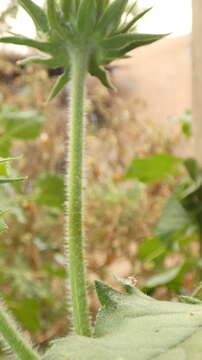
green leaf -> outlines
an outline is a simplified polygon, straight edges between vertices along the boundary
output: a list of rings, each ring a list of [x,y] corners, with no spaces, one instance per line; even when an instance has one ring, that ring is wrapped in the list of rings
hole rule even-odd
[[[164,286],[175,280],[177,276],[178,276],[182,269],[182,265],[175,267],[168,270],[152,276],[152,278],[151,276],[147,282],[146,280],[145,287],[148,288],[155,288],[160,286]]]
[[[40,112],[34,110],[28,111],[20,111],[15,107],[3,106],[0,112],[0,125],[2,133],[0,139],[0,152],[2,156],[9,156],[13,138],[21,139],[26,140],[35,138],[39,135],[44,117]]]
[[[54,85],[48,97],[47,102],[47,103],[51,101],[53,98],[57,96],[67,83],[70,79],[70,68],[66,69],[64,73],[60,76]]]
[[[8,227],[2,216],[0,214],[0,232],[2,232],[8,229]]]
[[[46,173],[42,175],[38,178],[36,182],[37,190],[36,200],[39,204],[51,207],[62,208],[63,208],[65,199],[64,195],[65,193],[64,183],[64,179],[63,177],[59,175]]]
[[[192,124],[188,122],[182,122],[181,125],[183,134],[188,138],[189,138],[191,137],[193,133],[192,132]]]
[[[146,38],[141,40],[143,41],[135,41],[131,43],[125,47],[124,48],[126,54],[131,51],[139,47],[146,45],[148,45],[156,41],[160,40],[165,37],[171,34],[157,34],[150,38],[148,36],[146,41]],[[148,35],[146,34],[141,34],[144,38],[144,35]],[[148,34],[149,36],[152,34]]]
[[[182,132],[187,138],[189,138],[191,137],[193,133],[192,128],[192,114],[189,110],[185,112],[185,113],[178,117],[172,117],[173,120],[179,122],[181,126]]]
[[[26,222],[25,214],[24,214],[22,206],[21,207],[17,200],[17,195],[14,187],[13,184],[8,184],[5,186],[0,186],[0,216],[5,214],[7,216],[11,215],[15,216],[18,222],[22,223],[22,224]]]
[[[202,358],[202,344],[201,340],[202,332],[202,305],[197,305],[155,300],[145,295],[135,288],[132,289],[134,290],[127,294],[120,294],[114,297],[116,305],[112,307],[111,304],[105,304],[99,312],[96,321],[96,329],[94,338],[90,338],[79,336],[72,336],[62,339],[54,341],[52,346],[42,358],[42,360],[64,360],[68,359],[75,360],[152,360],[173,360],[173,353],[180,360],[198,360]],[[111,288],[109,288],[109,293],[111,292]]]
[[[111,0],[105,0],[99,1],[101,0],[96,0],[97,6],[97,13],[99,18],[103,13],[105,9],[106,9],[109,4],[109,1]]]
[[[185,296],[181,295],[182,296],[179,296],[180,301],[188,304],[201,304],[202,306],[202,301],[194,297],[189,296]]]
[[[194,197],[196,196],[197,198],[197,194],[202,185],[202,178],[199,177],[195,180],[197,181],[191,181],[193,180],[187,182],[183,182],[177,186],[176,186],[175,190],[176,196],[179,200],[183,200],[184,199],[186,201],[190,199],[190,200]]]
[[[151,183],[155,181],[163,179],[167,177],[176,173],[176,165],[178,165],[183,161],[179,158],[168,154],[161,153],[159,154],[152,155],[145,158],[137,158],[133,159],[126,173],[125,178],[130,179],[135,178],[144,183]]]
[[[101,282],[97,281],[95,283],[96,292],[100,302],[102,306],[112,307],[116,307],[116,304],[118,300],[120,297],[120,293],[116,290],[109,286]]]
[[[93,31],[95,26],[97,14],[96,11],[96,1],[94,0],[82,0],[79,7],[77,20],[77,24],[78,32],[83,36],[91,34]]]
[[[149,262],[151,261],[165,252],[165,247],[162,242],[158,237],[154,237],[154,238],[145,239],[144,241],[140,243],[138,250],[138,257],[141,261],[145,262]]]
[[[112,50],[115,49],[126,49],[126,52],[128,52],[128,47],[131,50],[141,46],[147,45],[151,43],[161,39],[167,35],[163,34],[165,35],[159,34],[156,35],[152,34],[145,34],[133,33],[135,34],[129,33],[124,33],[122,34],[116,35],[103,40],[101,44],[104,48]],[[130,47],[131,44],[131,49]]]
[[[65,64],[65,59],[59,58],[53,57],[55,58],[42,58],[35,56],[34,56],[18,61],[17,60],[17,65],[21,65],[36,64],[40,64],[45,65],[51,67],[57,67],[61,66]]]
[[[16,160],[19,158],[17,157],[10,157],[6,158],[0,158],[0,164],[11,162],[11,161]]]
[[[5,129],[5,133],[0,140],[0,143],[12,138],[20,139],[25,140],[34,139],[39,136],[44,119],[44,115],[40,112],[35,110],[21,111],[16,110],[18,109],[10,108],[4,108],[0,114],[0,125]]]
[[[75,10],[75,0],[60,0],[60,5],[62,10],[62,14],[65,21],[68,21],[70,17],[71,17]]]
[[[0,184],[6,184],[18,181],[21,181],[26,179],[26,177],[12,178],[8,177],[8,169],[7,162],[8,162],[14,159],[15,158],[7,158],[5,159],[0,159]]]
[[[7,161],[6,159],[1,159],[0,162],[0,177],[6,177],[7,175],[8,168]]]
[[[120,58],[127,58],[131,56],[125,55],[125,50],[119,50],[121,49],[115,50],[108,50],[104,49],[103,48],[102,53],[99,54],[99,65],[106,65],[113,61],[114,60]]]
[[[196,160],[192,158],[186,158],[183,163],[184,163],[186,169],[188,173],[193,180],[197,180],[198,177],[201,177],[202,179],[202,173],[201,169],[198,164]]]
[[[30,39],[26,37],[20,36],[13,36],[11,37],[1,37],[0,39],[0,43],[7,43],[19,45],[22,45],[38,49],[39,50],[46,53],[46,52],[51,54],[54,50],[52,44],[47,42],[42,42]]]
[[[134,16],[132,20],[131,20],[124,26],[120,32],[123,33],[124,33],[128,31],[134,26],[136,22],[146,14],[153,8],[151,7],[149,8],[148,8],[144,10],[135,16]]]
[[[182,231],[188,227],[193,225],[193,223],[192,219],[189,214],[182,205],[176,198],[175,195],[171,195],[163,210],[162,214],[158,222],[155,233],[156,235],[165,240],[169,238],[169,236],[170,236],[180,231]]]
[[[18,0],[19,3],[31,17],[37,29],[42,31],[43,32],[48,32],[49,29],[46,15],[42,8],[40,7],[32,1],[30,0]]]
[[[40,304],[38,299],[32,298],[26,297],[28,298],[25,298],[19,302],[15,302],[13,306],[11,306],[11,309],[17,321],[21,322],[26,328],[34,333],[37,331],[40,331]]]
[[[97,77],[105,87],[109,88],[107,89],[115,90],[115,89],[108,76],[106,71],[97,65],[96,61],[92,58],[90,63],[89,66],[89,71],[91,75]]]
[[[113,0],[113,1],[109,3],[108,7],[106,8],[97,25],[96,30],[99,34],[102,34],[107,35],[113,33],[119,23],[120,20],[128,1],[129,0]]]
[[[25,180],[28,178],[24,177],[15,178],[1,177],[0,175],[0,184],[4,184],[16,182]]]
[[[59,35],[63,38],[66,33],[66,28],[62,27],[60,21],[59,14],[57,11],[56,3],[55,0],[47,0],[47,10],[48,20],[50,27],[51,28],[56,31],[57,31]]]

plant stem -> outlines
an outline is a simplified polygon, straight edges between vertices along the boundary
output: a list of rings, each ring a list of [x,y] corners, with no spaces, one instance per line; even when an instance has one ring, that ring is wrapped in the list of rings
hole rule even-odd
[[[84,107],[85,89],[85,79],[87,71],[88,54],[85,49],[82,50],[76,49],[72,56],[72,71],[71,94],[69,130],[69,147],[68,152],[67,175],[67,235],[66,239],[68,252],[68,271],[70,283],[71,296],[73,316],[73,325],[75,333],[79,335],[87,336],[91,336],[87,297],[86,276],[84,250],[84,233],[83,218],[84,206],[83,208],[84,176],[83,162],[84,156],[84,139],[85,123]]]
[[[20,360],[40,360],[40,356],[34,351],[29,343],[20,333],[14,321],[8,314],[6,309],[4,305],[0,302],[0,332],[2,336],[5,341]]]

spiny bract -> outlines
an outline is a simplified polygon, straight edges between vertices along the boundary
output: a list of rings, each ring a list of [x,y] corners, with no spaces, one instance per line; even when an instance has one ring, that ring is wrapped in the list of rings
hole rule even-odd
[[[31,17],[36,27],[37,33],[41,40],[39,41],[35,40],[19,35],[4,37],[0,38],[0,42],[29,46],[49,55],[49,57],[34,57],[28,58],[20,62],[20,64],[29,64],[34,63],[43,64],[53,67],[63,67],[65,70],[54,86],[49,97],[49,100],[56,96],[68,81],[70,79],[72,55],[76,51],[84,52],[88,54],[88,70],[90,74],[97,77],[107,88],[112,88],[112,85],[103,66],[108,64],[116,59],[125,57],[128,52],[133,49],[143,45],[149,44],[160,39],[165,35],[141,34],[135,33],[135,28],[136,22],[148,12],[150,8],[143,11],[138,14],[133,15],[137,2],[126,0],[45,0],[45,9],[43,9],[31,0],[18,0],[18,2],[26,11]]]

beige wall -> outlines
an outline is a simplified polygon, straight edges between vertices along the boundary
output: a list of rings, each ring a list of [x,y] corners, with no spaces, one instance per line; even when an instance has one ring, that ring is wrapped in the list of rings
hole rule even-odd
[[[193,36],[192,34],[193,40],[193,75],[192,79],[193,83],[193,117],[194,127],[195,153],[197,158],[202,166],[202,0],[193,0]]]
[[[147,119],[157,124],[168,137],[175,132],[179,132],[179,128],[174,121],[169,120],[171,117],[175,117],[183,114],[186,110],[190,110],[192,101],[191,88],[192,78],[191,74],[192,70],[191,65],[191,35],[173,38],[166,38],[153,44],[136,50],[132,58],[117,61],[114,65],[114,69],[112,72],[112,78],[118,90],[118,94],[128,103],[130,110],[134,112],[136,118],[140,119]],[[187,142],[182,136],[176,148],[176,154],[183,156],[193,156],[193,146],[192,141]]]

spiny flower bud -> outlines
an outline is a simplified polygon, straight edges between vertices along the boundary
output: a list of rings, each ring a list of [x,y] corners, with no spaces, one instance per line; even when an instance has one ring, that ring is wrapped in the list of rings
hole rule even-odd
[[[138,34],[135,29],[136,22],[148,12],[150,8],[143,11],[133,16],[133,11],[136,6],[136,1],[129,5],[129,0],[60,0],[59,2],[55,0],[46,0],[45,7],[45,11],[31,0],[18,0],[19,3],[31,17],[36,27],[37,32],[44,41],[35,40],[19,35],[0,38],[0,42],[5,43],[9,43],[28,46],[36,49],[43,53],[48,54],[48,57],[30,57],[18,63],[21,64],[32,64],[30,63],[44,64],[51,67],[64,67],[64,72],[55,84],[49,96],[49,100],[55,97],[61,90],[69,80],[71,76],[71,54],[78,50],[88,53],[88,70],[91,75],[96,76],[107,88],[113,88],[104,66],[116,59],[126,57],[128,52],[138,47],[149,44],[164,37],[166,35],[144,34]],[[122,20],[124,15],[125,21]]]

